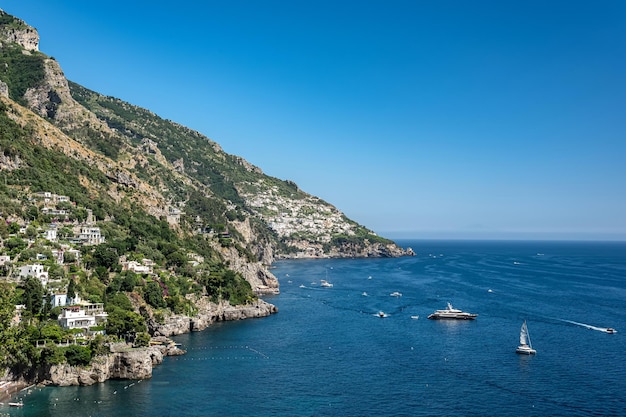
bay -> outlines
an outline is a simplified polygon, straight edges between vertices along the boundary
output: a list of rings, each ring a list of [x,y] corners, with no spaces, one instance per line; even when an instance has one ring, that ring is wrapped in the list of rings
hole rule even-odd
[[[166,358],[148,381],[110,381],[90,387],[36,387],[21,394],[25,405],[21,410],[0,406],[1,414],[32,416],[410,416],[624,415],[626,408],[626,366],[621,362],[626,350],[626,242],[439,241],[404,240],[398,243],[415,250],[418,256],[395,259],[325,259],[276,262],[274,272],[281,282],[281,294],[266,299],[277,306],[280,312],[267,318],[217,324],[204,331],[175,337],[189,352],[184,356]],[[427,321],[427,315],[449,303],[463,310],[478,314],[476,321]],[[536,356],[515,355],[522,321],[527,321]],[[334,284],[332,288],[320,287],[322,278]],[[614,335],[601,331],[607,327],[618,329]]]

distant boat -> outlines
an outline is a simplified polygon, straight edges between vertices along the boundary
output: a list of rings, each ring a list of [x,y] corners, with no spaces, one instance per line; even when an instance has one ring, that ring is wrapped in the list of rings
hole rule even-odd
[[[9,402],[9,406],[12,407],[22,407],[24,406],[23,402],[19,401],[20,402]]]
[[[477,314],[468,313],[452,307],[451,303],[448,302],[446,309],[437,310],[426,318],[435,320],[440,319],[467,320],[472,320],[476,318]]]
[[[414,315],[410,317],[412,318],[410,319],[419,319],[419,315]]]
[[[378,313],[378,317],[383,318],[387,317],[386,315],[383,311],[379,311]]]
[[[393,292],[389,295],[391,296],[396,297],[401,297],[402,295],[403,294],[397,291]]]
[[[516,348],[516,353],[529,355],[536,354],[536,350],[533,349],[532,346],[528,330],[526,321],[524,321],[521,327],[520,334],[520,345]]]
[[[306,288],[304,284],[302,284],[298,287],[301,288]]]
[[[607,333],[612,334],[618,332],[615,329],[611,328],[607,328],[606,331]]]
[[[333,287],[333,284],[328,282],[329,281],[324,280],[320,280],[320,286],[324,287],[329,288]]]
[[[368,296],[368,293],[367,292],[363,292],[362,295],[363,296]]]

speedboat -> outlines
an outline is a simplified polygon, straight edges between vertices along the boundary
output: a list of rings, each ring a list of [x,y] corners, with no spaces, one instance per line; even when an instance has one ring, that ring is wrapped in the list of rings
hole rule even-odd
[[[12,407],[22,407],[24,406],[23,402],[19,401],[20,402],[9,402],[9,406]]]
[[[606,332],[610,334],[616,333],[616,330],[612,328],[608,328],[607,327]]]
[[[426,318],[431,319],[443,319],[466,320],[472,320],[476,318],[477,314],[468,313],[458,309],[453,308],[451,304],[448,301],[446,309],[437,310]]]
[[[386,315],[383,311],[379,311],[378,313],[378,317],[382,318],[386,317]]]
[[[396,297],[401,297],[402,295],[403,294],[397,291],[393,292],[389,295],[391,296]]]
[[[333,284],[328,282],[329,281],[324,280],[320,280],[320,286],[324,287],[329,288],[333,287]]]

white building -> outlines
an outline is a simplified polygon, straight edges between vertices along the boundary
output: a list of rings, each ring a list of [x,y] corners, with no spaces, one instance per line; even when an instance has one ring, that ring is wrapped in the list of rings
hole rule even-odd
[[[30,265],[25,265],[19,268],[19,276],[23,278],[31,276],[38,278],[41,282],[44,287],[46,287],[48,282],[48,272],[44,270],[44,266],[40,264],[32,264]]]
[[[10,263],[11,260],[9,255],[0,255],[0,266],[4,266],[5,264]]]
[[[50,303],[52,307],[63,307],[78,304],[82,302],[79,295],[77,295],[73,298],[68,298],[67,293],[60,293],[56,294],[50,295]]]
[[[103,324],[106,322],[108,315],[103,309],[103,304],[88,304],[81,306],[73,306],[64,308],[58,320],[60,326],[66,329],[86,329]]]
[[[49,240],[51,242],[56,242],[57,240],[57,230],[56,226],[51,226],[50,228],[46,230],[45,235],[45,239]]]
[[[81,226],[81,231],[79,236],[79,240],[86,244],[97,245],[105,242],[105,238],[101,234],[100,228],[92,226]]]
[[[145,265],[136,261],[128,261],[122,263],[122,270],[125,271],[131,271],[140,274],[151,274],[152,272],[152,267],[148,265]]]
[[[91,327],[96,326],[96,320],[95,316],[90,315],[86,315],[84,310],[77,306],[71,306],[63,309],[62,314],[58,317],[58,321],[60,326],[66,329],[70,329],[83,328],[87,329]]]

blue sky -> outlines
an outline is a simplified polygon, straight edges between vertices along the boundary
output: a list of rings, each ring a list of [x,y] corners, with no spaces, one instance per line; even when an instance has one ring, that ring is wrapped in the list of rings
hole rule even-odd
[[[21,0],[3,2],[0,7],[39,30],[41,51],[56,58],[69,79],[98,92],[128,101],[203,133],[220,144],[226,152],[241,156],[272,176],[295,181],[303,190],[334,204],[349,217],[387,237],[454,238],[626,239],[626,1],[549,1],[302,1],[109,1],[105,2]]]

